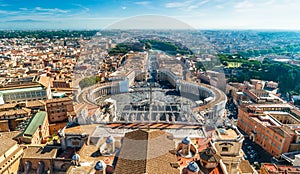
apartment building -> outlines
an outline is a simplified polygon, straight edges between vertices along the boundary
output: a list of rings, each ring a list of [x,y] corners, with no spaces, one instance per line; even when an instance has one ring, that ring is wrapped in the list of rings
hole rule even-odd
[[[49,123],[50,125],[49,126],[50,134],[58,133],[57,132],[58,130],[63,128],[66,124],[68,122],[68,118],[71,117],[75,117],[76,115],[74,111],[73,102],[74,101],[70,98],[66,97],[62,98],[57,98],[51,99],[46,101],[46,110],[48,114]]]
[[[271,104],[261,105],[258,104],[254,105],[249,105],[245,107],[239,107],[238,124],[237,122],[238,127],[249,135],[250,139],[258,144],[267,151],[274,156],[279,157],[283,153],[300,150],[299,141],[299,128],[300,120],[299,120],[288,112],[292,107],[287,104]]]

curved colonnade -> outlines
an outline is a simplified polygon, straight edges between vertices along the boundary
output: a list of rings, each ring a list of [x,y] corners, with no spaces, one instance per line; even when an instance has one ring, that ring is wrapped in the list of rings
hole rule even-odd
[[[176,89],[180,94],[183,97],[190,99],[194,101],[201,101],[202,104],[195,107],[191,108],[194,113],[199,114],[199,116],[206,120],[209,119],[215,120],[219,118],[223,118],[225,114],[225,105],[227,101],[226,95],[220,90],[214,87],[209,85],[190,82],[178,78],[174,79],[174,76],[172,72],[168,72],[164,70],[165,71],[160,71],[160,74],[164,74],[164,79],[157,79],[160,80],[168,80]],[[124,84],[128,90],[130,88],[129,83],[124,83],[124,81],[120,81],[116,82],[112,82],[94,85],[94,86],[84,89],[81,92],[77,97],[78,102],[85,102],[85,103],[97,105],[96,100],[103,96],[117,94],[122,93],[119,91],[124,91]]]

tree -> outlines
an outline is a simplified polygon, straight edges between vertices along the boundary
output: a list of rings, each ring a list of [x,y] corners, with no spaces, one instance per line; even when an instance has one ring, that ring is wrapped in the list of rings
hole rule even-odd
[[[146,49],[152,49],[152,44],[150,42],[146,42],[145,45]]]
[[[100,81],[100,77],[98,76],[94,76],[90,77],[87,77],[83,79],[79,82],[79,85],[81,88],[82,89],[86,87],[92,86],[93,85],[99,82]]]

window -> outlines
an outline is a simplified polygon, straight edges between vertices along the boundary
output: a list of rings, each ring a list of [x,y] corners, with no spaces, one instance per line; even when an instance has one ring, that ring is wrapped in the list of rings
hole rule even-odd
[[[282,139],[280,139],[280,142],[282,142]]]
[[[77,146],[80,144],[78,141],[72,141],[72,145]]]
[[[279,146],[278,144],[278,150],[282,149],[281,148],[280,144]]]
[[[278,139],[276,135],[275,137],[276,141]]]
[[[222,152],[228,152],[228,147],[222,147]]]

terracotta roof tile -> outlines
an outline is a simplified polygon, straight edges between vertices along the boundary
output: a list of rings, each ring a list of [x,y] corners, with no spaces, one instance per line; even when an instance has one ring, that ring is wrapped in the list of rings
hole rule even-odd
[[[117,163],[115,173],[130,174],[134,173],[141,174],[147,173],[156,174],[163,174],[167,173],[170,174],[181,173],[178,169],[171,167],[171,163],[177,163],[176,156],[172,154],[168,151],[174,149],[175,145],[174,141],[168,138],[171,135],[161,130],[152,131],[140,130],[130,132],[126,133],[124,138],[123,143]]]

